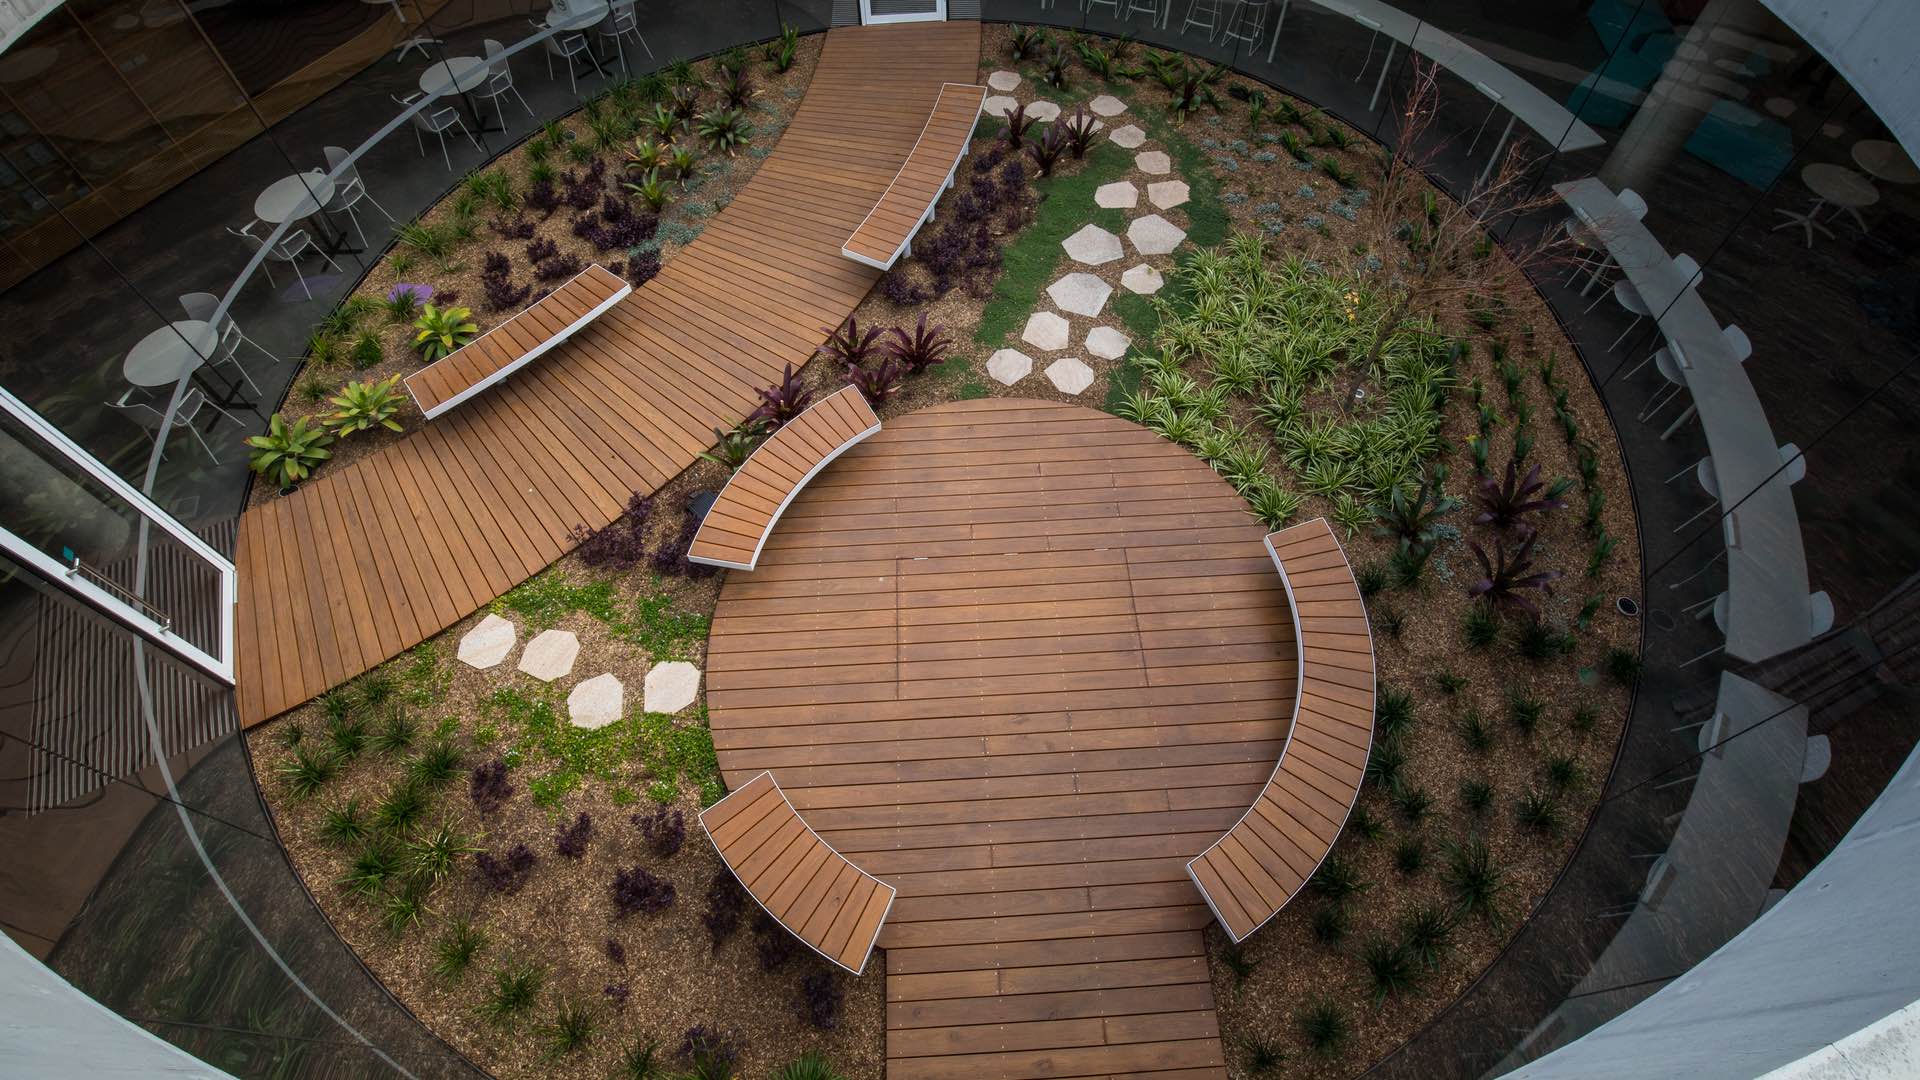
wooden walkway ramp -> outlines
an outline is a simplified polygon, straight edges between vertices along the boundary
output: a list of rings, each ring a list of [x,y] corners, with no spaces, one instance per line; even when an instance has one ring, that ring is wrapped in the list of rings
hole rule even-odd
[[[1199,459],[1139,427],[1080,406],[990,398],[943,405],[900,418],[840,458],[792,502],[752,574],[728,575],[713,622],[708,662],[710,720],[724,777],[735,787],[770,768],[803,820],[853,863],[899,891],[878,943],[885,951],[889,1078],[1225,1076],[1201,928],[1214,920],[1184,866],[1234,824],[1259,793],[1281,752],[1295,698],[1297,654],[1287,596],[1242,500]]]
[[[689,465],[711,442],[713,428],[732,426],[757,404],[756,390],[777,380],[785,363],[799,367],[868,292],[878,273],[841,256],[840,247],[880,197],[913,147],[944,84],[977,77],[980,26],[965,22],[833,29],[801,109],[751,182],[658,276],[515,377],[354,465],[333,471],[242,516],[236,554],[239,575],[237,705],[242,724],[256,724],[366,670],[440,631],[548,565],[572,547],[571,530],[612,521],[635,491],[652,492]]]

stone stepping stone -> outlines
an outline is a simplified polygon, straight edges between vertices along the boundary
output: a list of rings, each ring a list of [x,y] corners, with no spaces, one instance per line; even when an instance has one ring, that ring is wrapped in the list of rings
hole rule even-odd
[[[568,696],[567,705],[570,722],[573,726],[588,729],[602,728],[621,719],[624,713],[624,685],[612,673],[604,673],[576,684]]]
[[[696,699],[702,674],[694,664],[681,661],[670,661],[653,666],[645,676],[643,692],[643,708],[645,712],[672,715],[690,706]]]
[[[1066,348],[1070,342],[1070,327],[1065,319],[1053,312],[1036,312],[1029,319],[1022,333],[1022,340],[1044,351],[1055,351]]]
[[[1080,359],[1068,357],[1057,360],[1046,369],[1044,373],[1047,378],[1059,392],[1070,395],[1078,395],[1087,389],[1093,382],[1094,374],[1091,368]]]
[[[471,630],[462,636],[457,651],[458,660],[481,670],[495,667],[503,661],[517,643],[517,630],[511,622],[495,614],[488,614]]]
[[[1028,356],[1016,348],[1003,348],[991,356],[987,357],[987,373],[1001,386],[1009,386],[1033,374],[1033,357]]]
[[[1147,196],[1152,205],[1161,209],[1173,208],[1184,204],[1189,200],[1190,192],[1188,184],[1182,181],[1173,180],[1149,184],[1147,188]]]
[[[1096,204],[1103,208],[1131,209],[1137,206],[1139,198],[1139,188],[1129,180],[1107,184],[1098,188],[1095,194]]]
[[[1187,235],[1184,231],[1160,215],[1154,214],[1133,220],[1129,225],[1128,236],[1138,252],[1145,255],[1168,254],[1175,250]]]
[[[1140,264],[1122,273],[1121,284],[1130,291],[1142,295],[1152,295],[1164,286],[1164,279],[1159,271],[1147,264]]]
[[[1028,104],[1026,111],[1027,116],[1035,118],[1041,122],[1051,122],[1057,119],[1061,113],[1061,107],[1056,103],[1044,100],[1037,100]]]
[[[1126,111],[1127,107],[1125,102],[1111,95],[1102,94],[1093,99],[1088,105],[1089,109],[1095,114],[1101,117],[1112,117]]]
[[[1101,359],[1116,360],[1124,356],[1130,345],[1130,338],[1113,328],[1101,326],[1090,330],[1085,339],[1085,346],[1089,353]]]
[[[570,674],[580,650],[578,637],[571,631],[551,629],[539,634],[529,642],[520,659],[518,666],[520,671],[544,682],[550,682]]]
[[[1153,175],[1165,175],[1171,171],[1171,163],[1168,154],[1162,151],[1151,151],[1139,153],[1136,157],[1136,166],[1143,172]]]
[[[1004,385],[1012,385],[1032,372],[1034,360],[1026,354],[1014,349],[1001,349],[992,354],[987,364],[987,373],[994,379]]]
[[[1047,292],[1058,307],[1070,313],[1089,317],[1099,315],[1111,293],[1111,286],[1096,276],[1085,273],[1072,273],[1061,278],[1048,287]],[[1065,348],[1067,343],[1064,337],[1058,347]]]
[[[1018,104],[1015,98],[1009,96],[996,95],[986,97],[982,104],[982,112],[990,116],[1005,118]]]
[[[1112,131],[1109,137],[1111,141],[1125,149],[1136,149],[1145,142],[1145,132],[1136,125],[1128,124]]]
[[[1016,71],[1000,70],[991,73],[986,83],[991,89],[1004,93],[1009,93],[1017,88],[1023,79]]]
[[[1100,265],[1120,259],[1124,254],[1124,249],[1118,236],[1095,224],[1088,224],[1061,242],[1062,246],[1071,259],[1085,265]]]

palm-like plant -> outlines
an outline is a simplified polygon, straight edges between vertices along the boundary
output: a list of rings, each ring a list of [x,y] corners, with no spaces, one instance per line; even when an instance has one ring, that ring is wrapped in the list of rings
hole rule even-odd
[[[671,191],[661,179],[658,170],[650,170],[642,175],[638,182],[627,182],[623,186],[646,206],[649,211],[658,215],[671,200]]]
[[[428,303],[423,307],[421,316],[413,322],[416,332],[414,345],[428,362],[437,361],[469,342],[478,332],[477,324],[472,321],[470,308],[456,306],[441,307]]]
[[[1523,526],[1528,515],[1564,507],[1564,500],[1553,497],[1534,497],[1546,487],[1540,479],[1540,464],[1534,464],[1522,478],[1518,477],[1516,461],[1509,461],[1503,481],[1497,481],[1490,475],[1481,478],[1476,498],[1482,509],[1475,523],[1489,525],[1504,531],[1511,531]]]
[[[724,466],[732,471],[742,466],[758,445],[763,426],[761,422],[749,419],[729,431],[714,429],[716,441],[713,450],[700,453],[699,457]]]
[[[1092,145],[1098,126],[1098,122],[1083,104],[1058,125],[1064,132],[1067,149],[1073,158],[1077,160],[1083,158]]]
[[[1483,570],[1483,577],[1468,588],[1469,597],[1484,598],[1495,611],[1520,612],[1536,620],[1539,616],[1539,608],[1524,592],[1535,589],[1551,596],[1551,582],[1563,575],[1558,571],[1532,572],[1532,553],[1538,535],[1527,530],[1517,547],[1509,551],[1504,541],[1497,542],[1492,558],[1477,542],[1468,541]]]
[[[916,374],[943,360],[952,343],[945,333],[945,325],[937,324],[929,329],[926,316],[923,312],[911,334],[901,328],[893,328],[889,333],[885,347],[888,354],[902,365],[908,374]]]
[[[1439,518],[1459,507],[1461,500],[1441,493],[1440,488],[1446,478],[1446,470],[1443,464],[1436,467],[1432,474],[1423,476],[1417,490],[1409,497],[1405,485],[1393,485],[1386,504],[1376,504],[1371,508],[1378,523],[1375,534],[1382,537],[1397,537],[1402,548],[1414,546],[1430,546],[1437,538]]]
[[[629,172],[637,174],[646,174],[657,170],[665,158],[665,150],[656,139],[642,137],[635,140],[634,150],[626,156],[625,165]]]
[[[1051,175],[1057,163],[1066,150],[1066,134],[1060,126],[1054,125],[1048,128],[1044,134],[1034,139],[1027,145],[1026,152],[1034,164],[1037,174],[1043,177]]]
[[[323,421],[342,437],[377,426],[399,433],[403,427],[393,417],[402,405],[404,395],[400,388],[400,376],[396,374],[384,380],[370,380],[346,384],[331,400],[338,410]]]
[[[246,444],[258,451],[252,455],[250,463],[252,469],[283,487],[290,486],[307,478],[318,464],[331,457],[331,452],[325,448],[335,440],[322,425],[310,423],[310,417],[301,417],[289,425],[280,413],[275,413],[270,419],[266,434],[248,437]]]

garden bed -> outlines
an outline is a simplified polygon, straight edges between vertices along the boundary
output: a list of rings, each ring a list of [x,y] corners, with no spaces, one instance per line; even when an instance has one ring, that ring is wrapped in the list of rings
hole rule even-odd
[[[1370,781],[1321,879],[1240,949],[1210,928],[1215,992],[1235,1076],[1285,1057],[1289,1076],[1353,1077],[1440,1012],[1486,967],[1558,874],[1598,799],[1628,708],[1639,630],[1612,606],[1638,589],[1637,528],[1611,424],[1568,341],[1504,253],[1487,245],[1470,256],[1486,283],[1404,310],[1395,291],[1419,238],[1380,210],[1378,148],[1276,91],[1226,76],[1209,84],[1215,100],[1182,119],[1168,109],[1180,94],[1151,78],[1101,78],[1076,59],[1064,89],[1045,85],[1044,51],[1014,62],[1009,27],[985,28],[981,78],[1005,68],[1023,76],[1012,97],[1074,106],[1106,93],[1128,106],[1104,125],[1137,124],[1173,170],[1153,177],[1105,137],[1036,178],[1030,156],[1001,147],[1003,122],[984,118],[973,150],[914,251],[855,312],[860,329],[940,327],[955,346],[916,375],[882,378],[879,351],[860,359],[883,419],[956,398],[1016,395],[1106,405],[1197,451],[1239,488],[1268,526],[1326,516],[1369,595],[1382,696]],[[451,659],[478,614],[362,681],[333,705],[377,733],[399,702],[418,728],[413,749],[368,750],[301,799],[295,743],[341,739],[323,701],[250,733],[257,770],[294,862],[347,940],[432,1028],[498,1075],[606,1075],[627,1051],[652,1041],[669,1057],[696,1026],[745,1044],[737,1072],[760,1077],[809,1048],[823,1051],[846,1076],[880,1076],[884,1054],[883,954],[854,980],[800,950],[767,973],[758,956],[796,948],[746,925],[715,950],[701,921],[718,864],[691,818],[720,792],[701,703],[671,718],[641,714],[636,697],[646,668],[668,658],[701,665],[719,578],[688,576],[686,497],[724,484],[727,468],[704,460],[657,494],[636,531],[631,517],[490,607],[528,635],[552,625],[580,635],[577,675],[619,674],[633,704],[626,719],[589,734],[553,722],[557,693],[506,667],[479,672]],[[464,854],[461,868],[427,894],[420,924],[404,926],[405,902],[359,900],[341,884],[366,844],[323,839],[329,816],[356,795],[369,815],[439,736],[455,749],[458,775],[426,787],[432,805],[409,827],[416,844],[443,822],[498,859],[523,842],[538,860],[520,888],[496,893]],[[1467,587],[1482,574],[1471,545],[1514,553],[1522,537],[1475,522],[1481,454],[1497,487],[1518,446],[1568,506],[1520,515],[1534,530],[1534,569],[1560,572],[1553,594],[1514,587],[1541,615],[1492,618]],[[1392,434],[1404,497],[1444,464],[1442,491],[1466,504],[1434,515],[1415,559],[1371,510],[1389,501],[1357,449],[1303,453],[1302,426],[1353,429],[1427,415],[1417,435]],[[1114,231],[1155,212],[1189,234],[1176,253],[1070,267],[1059,241],[1089,223]],[[1066,314],[1073,347],[1043,353],[1020,340],[1028,315],[1051,308],[1044,287],[1068,270],[1090,272],[1115,290],[1099,317]],[[1254,312],[1241,338],[1209,334],[1223,282],[1282,292],[1299,310]],[[499,972],[518,960],[545,967],[536,1004],[497,1025],[481,1017]],[[615,874],[638,867],[673,883],[678,900],[660,912],[616,916]],[[440,946],[463,918],[490,940],[458,979],[433,974]],[[671,858],[655,854],[630,814],[681,813],[687,845]],[[516,792],[490,814],[469,793],[474,768],[501,761]],[[562,1041],[561,1002],[593,1001],[594,1039],[543,1061]],[[1055,389],[1040,367],[1069,354],[1090,364],[1094,382],[1076,395]],[[1079,347],[1096,325],[1121,329],[1134,343],[1126,357],[1100,361]],[[989,355],[1028,348],[1038,363],[1010,387],[987,376]],[[847,371],[825,356],[800,371],[796,383],[820,394],[845,384]],[[1151,299],[1123,288],[1120,275],[1143,261],[1165,274],[1168,286]],[[577,861],[556,853],[556,833],[587,813],[594,836]],[[1093,191],[1123,181],[1143,189],[1136,210],[1099,209]],[[1447,390],[1431,408],[1395,403],[1398,386],[1437,379]],[[1147,207],[1144,184],[1176,178],[1190,187],[1183,205]],[[840,1003],[830,1031],[805,1018],[805,984]],[[1316,342],[1292,376],[1262,360],[1292,342]],[[384,262],[360,293],[378,295],[401,278]],[[1249,123],[1253,103],[1292,118]],[[624,965],[608,957],[609,936],[625,947]],[[449,266],[444,286],[473,296]],[[1298,167],[1286,136],[1310,151]],[[627,986],[624,1010],[605,990]],[[412,357],[382,354],[394,372]],[[380,895],[405,892],[396,874]]]

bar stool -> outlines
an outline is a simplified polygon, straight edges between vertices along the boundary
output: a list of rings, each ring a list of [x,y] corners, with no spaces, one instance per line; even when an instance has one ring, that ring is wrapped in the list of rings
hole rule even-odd
[[[1637,326],[1640,321],[1652,314],[1644,299],[1630,281],[1623,280],[1615,283],[1611,294],[1620,306],[1635,317],[1626,329],[1610,344],[1608,352],[1613,352]],[[1690,255],[1683,253],[1672,260],[1674,270],[1687,281],[1686,289],[1696,289],[1703,277],[1700,266]],[[1590,313],[1608,294],[1603,294],[1582,313]]]
[[[1222,0],[1190,0],[1188,13],[1179,32],[1184,35],[1191,26],[1198,26],[1206,31],[1210,43],[1215,33],[1221,14],[1220,9]]]
[[[1658,350],[1649,358],[1656,370],[1670,385],[1665,391],[1656,393],[1638,419],[1642,422],[1648,421],[1687,388],[1686,371],[1674,346],[1670,344]],[[1738,325],[1730,324],[1722,328],[1723,343],[1737,362],[1743,364],[1751,356],[1753,349],[1751,341]],[[1662,435],[1663,440],[1668,438],[1688,420],[1697,416],[1697,405],[1691,404]]]
[[[1720,504],[1721,492],[1714,463],[1710,454],[1692,466],[1682,469],[1666,480],[1669,485],[1691,470],[1695,475],[1697,482],[1710,499],[1708,505],[1671,531],[1677,534]],[[1781,475],[1789,486],[1796,484],[1806,476],[1807,465],[1803,454],[1796,444],[1789,442],[1778,447]]]
[[[1579,295],[1585,296],[1606,270],[1617,265],[1612,256],[1604,247],[1595,229],[1582,222],[1578,216],[1569,214],[1561,225],[1569,240],[1579,253],[1576,257],[1574,269],[1567,280],[1567,288],[1583,273],[1589,274],[1589,279]],[[1634,221],[1643,220],[1650,207],[1644,198],[1631,188],[1623,188],[1614,196],[1621,206]]]
[[[1830,596],[1824,591],[1817,591],[1807,596],[1808,631],[1811,638],[1818,638],[1832,629],[1835,619],[1835,610]],[[1725,634],[1730,610],[1729,594],[1725,591],[1688,609],[1695,614],[1696,619],[1705,620],[1710,614],[1716,626]],[[1724,650],[1724,643],[1677,666],[1682,668],[1689,666]]]
[[[1238,41],[1246,43],[1250,49],[1257,50],[1258,44],[1265,32],[1265,19],[1270,5],[1269,0],[1238,0],[1222,34],[1221,42]]]

